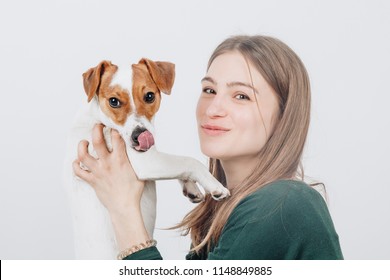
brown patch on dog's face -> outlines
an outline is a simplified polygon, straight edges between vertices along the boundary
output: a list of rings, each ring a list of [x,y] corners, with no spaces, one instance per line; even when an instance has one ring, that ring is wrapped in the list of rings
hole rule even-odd
[[[104,113],[114,122],[119,125],[123,126],[125,123],[129,114],[131,113],[131,105],[129,93],[128,91],[117,85],[113,86],[109,86],[111,80],[106,84],[102,84],[99,94],[99,104],[102,111]]]
[[[146,118],[150,121],[158,110],[160,105],[161,97],[160,91],[150,75],[148,70],[145,64],[132,64],[133,74],[133,89],[132,87],[134,101],[138,115],[147,117]]]
[[[94,96],[97,95],[100,107],[104,114],[117,124],[123,126],[127,120],[127,116],[131,113],[131,106],[129,92],[118,85],[110,86],[113,78],[118,69],[118,67],[109,61],[103,61],[95,67],[91,68],[83,74],[84,86],[85,91],[88,97],[88,101],[91,101]]]
[[[115,72],[117,71],[118,67],[109,61],[105,60],[101,62],[95,67],[91,68],[84,73],[83,74],[83,81],[84,89],[88,97],[88,102],[90,102],[95,95],[98,95],[101,85],[106,79],[111,79]]]
[[[133,74],[133,88],[132,88],[135,106],[138,114],[146,117],[150,121],[158,110],[160,105],[161,97],[161,92],[168,94],[170,94],[174,82],[175,74],[175,64],[168,62],[154,61],[143,58],[136,64],[132,64]]]
[[[169,62],[152,61],[148,59],[142,58],[138,64],[132,64],[132,93],[118,85],[111,85],[114,76],[118,69],[117,66],[108,61],[103,61],[97,66],[88,70],[83,75],[85,91],[88,97],[88,102],[92,100],[95,94],[98,98],[99,105],[103,113],[115,123],[124,127],[128,117],[135,110],[131,106],[131,93],[132,95],[138,116],[144,116],[150,121],[159,109],[161,98],[161,91],[169,95],[173,85],[175,74],[175,65]]]

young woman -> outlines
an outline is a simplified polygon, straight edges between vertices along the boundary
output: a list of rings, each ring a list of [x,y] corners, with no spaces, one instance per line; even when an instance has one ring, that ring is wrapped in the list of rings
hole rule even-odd
[[[183,229],[190,234],[192,241],[191,250],[186,259],[343,259],[338,238],[325,202],[318,192],[298,178],[301,159],[309,125],[310,113],[310,88],[308,75],[300,59],[287,45],[276,39],[264,36],[236,36],[226,40],[219,45],[210,58],[206,75],[202,80],[202,92],[199,98],[196,115],[202,152],[210,158],[210,172],[230,190],[231,196],[220,202],[215,201],[209,196],[189,213],[177,227]],[[140,208],[140,200],[144,183],[138,180],[126,156],[125,146],[118,133],[113,131],[113,150],[110,154],[106,149],[102,134],[102,125],[96,125],[93,137],[99,160],[86,156],[87,143],[82,142],[79,147],[79,156],[74,165],[74,172],[93,186],[99,198],[109,211],[114,226],[119,247],[124,253],[120,256],[125,259],[162,259],[154,241],[150,241],[143,223]],[[80,161],[88,166],[91,172],[87,174],[79,168]]]

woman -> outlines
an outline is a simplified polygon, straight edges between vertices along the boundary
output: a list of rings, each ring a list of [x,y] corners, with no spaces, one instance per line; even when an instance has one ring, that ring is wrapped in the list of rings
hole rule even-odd
[[[319,193],[298,178],[301,158],[309,126],[310,110],[310,88],[308,76],[304,66],[297,55],[287,45],[276,39],[263,36],[236,36],[226,40],[219,45],[210,58],[206,75],[202,80],[202,92],[198,103],[196,116],[202,153],[210,157],[210,172],[230,190],[232,196],[221,202],[216,202],[209,196],[188,214],[177,227],[183,229],[192,236],[192,248],[186,259],[343,259],[337,235],[325,202]],[[118,133],[113,131],[113,152],[98,160],[91,171],[92,176],[84,177],[76,163],[74,167],[75,173],[93,186],[99,198],[109,211],[115,229],[118,245],[123,252],[120,256],[126,259],[161,259],[161,255],[147,234],[140,211],[140,200],[144,183],[138,181],[126,156],[125,147]],[[94,128],[94,139],[102,139],[102,126]],[[101,141],[96,151],[105,149],[105,143]],[[86,147],[81,145],[79,154],[84,154]],[[84,161],[79,157],[77,163]]]

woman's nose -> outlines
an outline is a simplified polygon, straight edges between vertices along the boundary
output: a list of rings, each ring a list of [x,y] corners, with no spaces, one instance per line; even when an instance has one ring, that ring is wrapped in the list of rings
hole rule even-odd
[[[216,94],[212,101],[209,105],[206,111],[206,115],[211,118],[223,117],[226,116],[227,113],[226,108],[226,103],[224,100],[223,96],[220,94],[221,95]]]

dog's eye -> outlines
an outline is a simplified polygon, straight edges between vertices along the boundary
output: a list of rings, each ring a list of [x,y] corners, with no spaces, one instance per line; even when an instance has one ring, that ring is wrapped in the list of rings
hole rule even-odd
[[[152,92],[147,92],[144,96],[144,100],[147,104],[148,102],[149,104],[154,102],[155,98],[155,94]]]
[[[109,101],[109,105],[113,108],[117,108],[121,107],[121,102],[116,98],[110,98]]]

